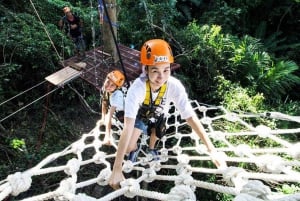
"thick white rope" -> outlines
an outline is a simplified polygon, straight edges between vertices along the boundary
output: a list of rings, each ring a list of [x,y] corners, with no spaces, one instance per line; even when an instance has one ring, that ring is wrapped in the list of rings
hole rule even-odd
[[[202,198],[195,198],[195,189],[200,188],[233,195],[236,201],[249,200],[295,200],[299,199],[299,194],[284,195],[279,192],[271,192],[270,187],[265,185],[260,181],[273,182],[293,182],[298,184],[300,180],[299,173],[299,142],[287,142],[280,136],[291,134],[295,135],[300,133],[300,129],[281,129],[273,130],[262,125],[248,125],[244,118],[257,118],[263,115],[241,115],[229,112],[222,107],[211,107],[201,106],[196,101],[192,101],[196,111],[202,114],[201,120],[207,129],[209,136],[214,141],[224,142],[225,147],[218,147],[216,153],[208,154],[206,147],[202,144],[198,136],[194,133],[182,128],[186,128],[186,123],[180,120],[179,114],[176,110],[167,117],[176,121],[168,121],[167,127],[174,132],[170,133],[163,137],[159,143],[160,147],[159,161],[152,161],[152,156],[142,150],[137,162],[124,161],[123,171],[128,173],[135,172],[140,172],[139,177],[126,179],[121,184],[121,188],[98,199],[82,194],[76,194],[77,189],[81,189],[93,185],[106,186],[112,169],[111,164],[108,160],[115,157],[115,153],[109,154],[101,151],[104,145],[102,139],[106,132],[100,130],[100,122],[98,122],[93,130],[85,134],[77,141],[73,143],[61,152],[51,154],[34,167],[24,172],[16,172],[0,182],[0,200],[4,200],[8,195],[17,196],[31,187],[33,176],[41,176],[45,174],[53,174],[57,172],[63,172],[67,175],[60,183],[56,190],[24,199],[28,201],[43,200],[70,200],[77,201],[86,200],[90,201],[99,200],[103,201],[115,199],[123,195],[130,198],[137,196],[162,200],[198,200]],[[256,167],[255,172],[236,166],[223,167],[219,169],[192,166],[194,160],[199,164],[217,157],[224,158],[229,164],[236,165],[240,163],[249,163]],[[278,143],[277,147],[268,148],[252,147],[246,144],[232,144],[231,138],[235,136],[256,136],[262,140],[268,140]],[[214,122],[219,120],[234,122],[243,125],[245,130],[235,133],[215,129]],[[150,183],[154,181],[166,182],[173,186],[168,193],[156,192],[141,188],[141,182]],[[78,182],[77,175],[81,168],[89,165],[96,165],[100,167],[99,174],[88,180]],[[192,175],[209,174],[218,175],[222,180],[223,185],[196,180]],[[48,165],[60,158],[68,157],[73,156],[66,164],[54,167]],[[276,114],[276,118],[298,122],[298,118],[291,117],[286,115],[276,113],[268,116],[269,117]],[[113,136],[119,136],[123,125],[118,122],[114,121],[117,130],[112,129]],[[84,160],[83,154],[87,149],[95,150],[94,156]],[[220,110],[224,113],[216,117],[209,117],[208,113],[212,110]],[[171,170],[173,175],[160,175],[161,170]],[[145,145],[149,139],[145,136],[140,141]],[[281,156],[285,155],[292,159],[287,160]],[[115,150],[119,138],[115,138]]]

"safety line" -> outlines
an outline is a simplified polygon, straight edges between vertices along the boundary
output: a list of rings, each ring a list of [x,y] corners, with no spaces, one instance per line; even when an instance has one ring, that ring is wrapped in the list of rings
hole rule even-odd
[[[30,0],[32,6],[38,18],[43,26],[43,28],[46,33],[48,38],[49,38],[50,42],[54,49],[59,59],[62,61],[62,59],[59,54],[54,44],[54,43],[51,38],[49,34],[49,33],[45,27],[46,27],[42,20],[41,19],[32,1],[33,0]]]
[[[44,83],[45,82],[47,81],[44,81],[40,83],[22,92],[13,97],[12,97],[5,101],[0,104],[0,106],[1,106],[6,103],[19,96],[23,94],[36,87]]]
[[[0,120],[0,123],[12,116],[22,110],[36,102],[48,95],[57,90],[58,88],[58,87],[53,90],[40,97],[34,101],[28,104],[16,111],[12,113],[4,118]]]
[[[103,0],[102,0],[103,4],[103,6],[106,16],[108,20],[109,25],[111,33],[113,37],[113,38],[116,48],[119,58],[119,59],[122,69],[123,70],[127,85],[128,85],[129,88],[130,84],[130,83],[127,76],[126,70],[123,63],[122,56],[120,52],[120,51],[116,38],[113,28],[111,20],[109,15],[108,12],[106,4],[107,3]],[[100,0],[99,4],[102,1]]]

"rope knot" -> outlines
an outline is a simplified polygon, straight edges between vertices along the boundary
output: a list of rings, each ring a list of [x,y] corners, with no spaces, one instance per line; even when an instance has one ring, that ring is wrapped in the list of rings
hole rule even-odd
[[[268,200],[267,195],[270,195],[271,193],[271,191],[269,187],[264,185],[261,181],[256,180],[252,180],[243,186],[241,193],[245,193],[250,195],[256,198],[259,198],[264,200]]]
[[[140,186],[138,182],[136,181],[138,180],[132,179],[127,179],[125,180],[121,182],[120,181],[121,188],[126,188],[127,186],[128,190],[125,194],[125,196],[130,197],[128,198],[132,198],[136,196],[136,192],[135,194],[134,192],[140,189]]]
[[[205,106],[200,106],[199,109],[199,111],[203,112],[203,113],[208,111],[208,108]]]
[[[160,158],[161,162],[166,162],[168,159],[168,150],[166,148],[162,148],[160,151],[161,153],[161,157]]]
[[[175,185],[177,186],[173,187],[167,197],[167,200],[165,201],[196,201],[196,197],[193,190],[188,186],[184,185]]]
[[[177,161],[180,163],[185,164],[189,164],[189,156],[185,154],[181,154],[177,156]]]
[[[248,181],[248,180],[242,177],[242,174],[246,172],[243,168],[235,167],[228,167],[223,173],[223,177],[227,184],[230,185],[235,186],[239,191]]]
[[[27,191],[30,187],[32,182],[31,176],[29,173],[23,172],[25,173],[17,172],[16,173],[7,177],[8,182],[10,185],[12,189],[12,193],[10,193],[14,196],[16,196],[23,192]]]
[[[181,163],[178,163],[176,167],[176,170],[177,174],[185,174],[190,175],[192,174],[192,170],[190,169],[192,169],[190,165]]]
[[[162,166],[160,162],[161,161],[151,161],[150,163],[150,167],[155,171],[157,172],[161,170]]]
[[[251,149],[249,145],[243,144],[241,144],[237,146],[235,151],[234,151],[237,156],[244,157],[242,156],[247,156],[251,153],[250,151]]]
[[[66,169],[65,168],[64,172],[69,175],[73,175],[77,173],[80,168],[80,161],[78,159],[74,158],[72,158],[72,159],[68,161]]]
[[[73,178],[69,178],[62,180],[60,183],[60,185],[56,191],[58,192],[58,195],[53,199],[58,200],[68,200],[67,197],[71,197],[70,196],[71,193],[73,197],[74,196],[76,188],[76,180],[75,182]]]
[[[260,125],[256,127],[255,130],[258,134],[260,137],[264,138],[268,137],[271,133],[271,128],[268,127],[263,125]]]
[[[185,173],[182,174],[181,173],[175,181],[175,183],[178,187],[178,185],[185,185],[189,187],[194,191],[196,190],[196,187],[192,185],[194,182],[194,181],[193,177],[187,174],[183,174]]]
[[[229,121],[234,122],[238,121],[239,118],[237,114],[235,113],[228,113],[225,115],[225,119]]]
[[[100,152],[96,153],[93,157],[94,163],[96,164],[100,164],[104,162],[105,160],[105,156],[107,155],[103,152]]]
[[[210,125],[212,123],[212,119],[209,117],[202,117],[204,118],[200,119],[201,123],[205,125]]]
[[[128,173],[132,171],[134,166],[135,165],[131,162],[133,161],[127,160],[129,161],[125,161],[122,168],[125,173]]]
[[[151,170],[149,167],[147,170],[146,168],[143,172],[143,176],[144,175],[148,176],[145,178],[145,181],[149,183],[153,181],[154,181],[154,177],[156,176],[156,172],[151,168]]]
[[[178,155],[182,153],[182,148],[179,146],[174,146],[173,149],[173,153],[178,154]]]
[[[100,172],[100,173],[97,178],[98,179],[97,183],[100,185],[106,185],[108,184],[108,180],[111,174],[111,170],[108,168],[104,169]]]
[[[85,148],[85,143],[80,140],[81,141],[78,141],[72,144],[72,151],[74,154],[81,153]]]
[[[263,155],[259,157],[258,158],[258,162],[256,164],[261,170],[265,172],[276,173],[280,173],[286,168],[283,162],[282,158],[278,157],[280,156],[270,155]]]
[[[300,159],[300,143],[297,143],[293,145],[290,149],[290,154],[296,159]]]
[[[258,199],[250,195],[242,193],[242,194],[237,195],[234,199],[233,201],[263,201],[262,199]]]

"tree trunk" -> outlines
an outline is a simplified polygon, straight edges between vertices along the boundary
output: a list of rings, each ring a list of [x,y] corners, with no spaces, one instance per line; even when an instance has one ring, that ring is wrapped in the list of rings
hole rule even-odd
[[[116,40],[117,38],[117,30],[116,23],[117,25],[116,6],[117,8],[116,0],[103,0],[104,5],[105,4],[107,11],[108,17],[107,17],[105,12],[104,12],[103,31],[103,41],[104,51],[110,54],[111,54],[112,57],[115,63],[119,61],[119,57],[118,56],[115,42],[112,33],[109,21],[109,19],[112,25],[113,33],[115,37]]]

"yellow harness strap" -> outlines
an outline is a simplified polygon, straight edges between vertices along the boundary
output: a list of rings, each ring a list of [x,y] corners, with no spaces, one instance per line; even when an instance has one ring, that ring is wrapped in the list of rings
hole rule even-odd
[[[156,106],[160,105],[162,99],[166,90],[167,86],[167,85],[165,82],[161,87],[159,91],[159,93],[155,101],[154,100],[154,105]],[[152,103],[150,83],[149,80],[147,80],[146,85],[146,94],[145,99],[143,103],[145,104],[143,105],[150,105],[151,101]]]

